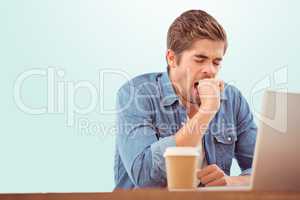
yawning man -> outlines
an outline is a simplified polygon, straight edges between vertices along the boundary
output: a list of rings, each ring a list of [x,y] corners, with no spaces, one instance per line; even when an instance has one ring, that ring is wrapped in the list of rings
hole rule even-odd
[[[116,188],[121,188],[125,189],[151,187],[166,187],[167,183],[164,154],[167,147],[182,146],[201,147],[204,158],[203,165],[196,173],[203,186],[245,185],[249,184],[250,180],[257,128],[247,102],[238,89],[223,82],[217,77],[228,44],[226,34],[222,26],[209,14],[201,10],[191,10],[183,13],[170,25],[167,35],[167,48],[166,52],[167,68],[164,72],[142,74],[125,83],[118,91],[116,104],[117,114],[117,128],[115,162],[114,168]],[[230,169],[234,158],[236,159],[242,172],[239,176],[230,176]]]

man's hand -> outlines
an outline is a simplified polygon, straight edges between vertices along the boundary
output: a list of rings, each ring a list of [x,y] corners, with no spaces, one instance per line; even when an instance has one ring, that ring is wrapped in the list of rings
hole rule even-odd
[[[217,165],[213,164],[208,166],[203,169],[198,171],[197,174],[198,179],[206,186],[225,186],[232,185],[230,186],[237,185],[246,185],[250,184],[250,176],[239,176],[231,177],[226,175]]]
[[[198,87],[198,91],[201,103],[200,107],[203,111],[208,112],[213,114],[217,112],[219,110],[220,104],[220,94],[224,89],[224,83],[222,80],[214,79],[202,79],[204,80],[200,80],[197,89]]]
[[[228,184],[225,173],[216,165],[214,164],[212,165],[210,165],[197,172],[197,176],[198,178],[201,182],[203,184],[206,186],[221,186],[228,185]]]
[[[194,108],[187,110],[188,114],[191,119],[175,134],[176,146],[197,146],[202,142],[202,138],[206,131],[210,122],[213,118],[219,109],[220,105],[220,94],[222,90],[223,92],[224,86],[224,82],[216,79],[204,79],[199,81],[198,88],[197,86],[201,104],[199,108],[196,113],[196,109]]]

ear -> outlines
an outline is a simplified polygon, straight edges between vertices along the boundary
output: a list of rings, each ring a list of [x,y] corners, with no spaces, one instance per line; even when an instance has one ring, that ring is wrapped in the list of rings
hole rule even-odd
[[[166,59],[168,64],[170,68],[175,68],[176,66],[176,60],[174,51],[170,49],[168,49],[166,53]]]

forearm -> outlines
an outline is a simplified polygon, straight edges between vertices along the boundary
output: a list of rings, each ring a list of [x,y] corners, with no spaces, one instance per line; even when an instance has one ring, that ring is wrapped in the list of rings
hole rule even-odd
[[[199,111],[195,114],[193,118],[188,121],[179,131],[175,134],[176,146],[198,146],[201,141],[201,139],[208,127],[208,126],[214,115],[212,113],[199,109]]]
[[[129,174],[130,174],[135,185],[135,186],[140,188],[147,187],[161,187],[166,185],[166,181],[163,175],[162,175],[160,171],[159,173],[156,166],[153,166],[152,161],[152,153],[150,148],[147,148],[146,150],[137,156],[133,164]]]
[[[132,159],[132,163],[127,163],[126,155],[123,159],[128,165],[129,169],[128,171],[131,178],[134,183],[137,187],[161,187],[166,186],[166,178],[165,161],[163,155],[166,148],[170,147],[175,146],[175,141],[174,136],[171,136],[162,138],[156,142],[153,143],[150,147],[145,149],[135,157]]]

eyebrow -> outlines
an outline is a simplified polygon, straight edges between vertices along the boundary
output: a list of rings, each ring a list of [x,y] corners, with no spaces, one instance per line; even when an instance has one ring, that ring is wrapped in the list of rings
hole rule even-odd
[[[203,54],[196,54],[195,57],[197,58],[204,59],[208,59],[209,57]],[[213,60],[223,61],[222,60],[222,58],[220,57],[218,57]]]

